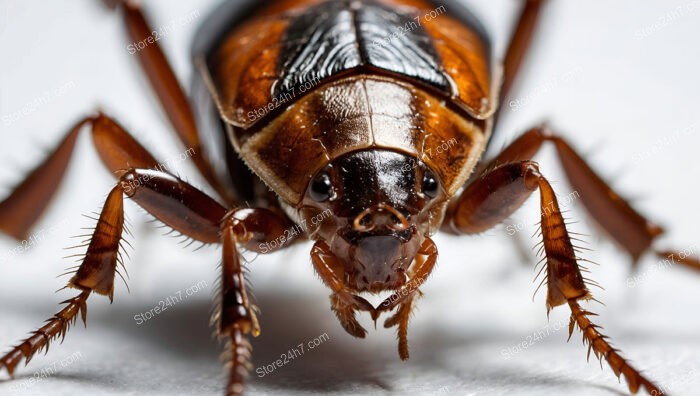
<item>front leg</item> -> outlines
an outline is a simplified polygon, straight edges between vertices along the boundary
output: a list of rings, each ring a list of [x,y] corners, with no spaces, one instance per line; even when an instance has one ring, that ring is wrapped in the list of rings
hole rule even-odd
[[[481,232],[498,224],[513,213],[538,188],[540,193],[542,244],[544,255],[543,266],[540,273],[545,274],[541,284],[546,283],[548,288],[547,303],[548,310],[560,305],[568,304],[572,312],[569,329],[571,335],[576,324],[583,333],[584,340],[599,359],[605,358],[617,377],[621,375],[625,378],[632,393],[636,393],[640,387],[644,387],[651,395],[662,395],[660,389],[628,363],[608,342],[606,338],[590,320],[591,313],[582,309],[579,304],[579,300],[589,300],[593,298],[582,275],[575,249],[568,232],[555,194],[549,182],[539,171],[537,164],[531,161],[522,161],[499,166],[476,180],[469,186],[450,208],[445,221],[453,232],[460,234],[472,234]]]
[[[17,365],[24,358],[26,363],[39,351],[48,349],[50,342],[59,337],[63,339],[69,328],[79,316],[85,321],[86,317],[86,301],[92,292],[107,296],[111,301],[113,296],[115,275],[119,273],[120,256],[119,252],[124,228],[123,196],[127,195],[159,220],[189,237],[204,243],[218,242],[219,221],[227,212],[217,202],[195,188],[172,175],[163,172],[147,169],[130,169],[122,172],[118,182],[108,196],[88,245],[81,265],[66,286],[80,291],[76,297],[64,301],[66,307],[47,321],[47,323],[0,358],[0,372],[3,368],[12,376]]]
[[[227,337],[226,356],[230,372],[226,395],[242,395],[248,374],[251,369],[251,346],[247,338],[248,333],[256,337],[260,334],[260,327],[253,307],[249,299],[238,247],[240,244],[248,250],[264,253],[269,252],[265,248],[269,243],[283,236],[286,228],[290,225],[286,219],[267,209],[243,209],[230,212],[222,222],[221,237],[223,246],[222,273],[222,284],[220,298],[220,309],[215,312],[214,320],[218,323],[217,330],[220,337]]]

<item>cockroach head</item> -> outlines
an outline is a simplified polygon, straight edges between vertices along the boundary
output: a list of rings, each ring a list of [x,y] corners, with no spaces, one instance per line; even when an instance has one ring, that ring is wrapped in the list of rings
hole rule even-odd
[[[357,277],[355,284],[358,289],[370,289],[398,281],[413,260],[424,238],[437,230],[443,217],[447,196],[435,172],[415,157],[391,150],[370,149],[351,152],[334,160],[315,174],[308,185],[301,212],[312,239],[327,241],[333,252],[345,265],[347,273]]]

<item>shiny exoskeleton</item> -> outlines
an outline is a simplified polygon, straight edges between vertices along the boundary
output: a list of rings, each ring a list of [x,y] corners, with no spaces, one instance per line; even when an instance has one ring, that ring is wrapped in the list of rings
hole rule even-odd
[[[364,1],[282,2],[255,14],[239,27],[200,35],[217,37],[215,44],[203,49],[198,62],[202,83],[208,84],[210,99],[220,112],[210,112],[213,126],[222,117],[228,130],[227,141],[218,148],[230,143],[243,161],[279,198],[278,203],[293,222],[309,224],[308,233],[313,240],[324,241],[345,266],[338,278],[348,277],[348,286],[355,291],[395,290],[408,280],[408,269],[425,238],[440,228],[449,200],[468,179],[486,146],[490,132],[490,118],[496,108],[490,71],[490,47],[483,30],[465,8],[456,7],[463,19],[446,18],[452,23],[424,24],[423,14],[436,8],[426,3],[410,12],[396,8],[407,3]],[[334,215],[321,224],[313,225],[311,220],[327,209]],[[195,102],[202,108],[199,114],[206,114],[207,97]],[[228,172],[234,174],[244,167],[236,163]],[[448,13],[444,6],[436,9]]]
[[[547,288],[547,309],[566,304],[571,310],[570,333],[578,326],[590,348],[627,382],[632,393],[642,387],[651,394],[662,394],[659,388],[626,362],[590,320],[591,314],[580,306],[580,301],[592,299],[553,190],[532,158],[546,141],[555,145],[566,175],[594,220],[636,261],[646,252],[670,255],[651,246],[663,230],[643,217],[599,178],[565,140],[546,127],[532,128],[489,162],[481,160],[498,116],[499,97],[506,97],[528,47],[543,1],[527,0],[502,68],[492,60],[490,39],[476,18],[457,1],[443,5],[425,0],[282,0],[262,2],[248,0],[226,2],[203,24],[193,43],[193,59],[197,72],[188,101],[157,42],[138,51],[138,58],[183,145],[194,150],[193,162],[219,196],[211,197],[171,174],[118,124],[102,113],[87,117],[74,126],[57,149],[0,204],[0,230],[22,240],[47,206],[67,166],[78,133],[88,125],[101,160],[119,179],[106,201],[82,263],[67,285],[81,292],[43,326],[0,359],[0,367],[12,374],[23,357],[27,360],[65,332],[79,314],[85,319],[86,300],[92,292],[112,297],[124,226],[123,199],[125,195],[166,225],[197,241],[222,245],[222,285],[216,319],[218,333],[229,340],[230,379],[225,393],[242,394],[250,363],[249,334],[257,335],[261,330],[248,296],[239,249],[269,254],[305,237],[313,241],[311,260],[316,271],[331,292],[331,307],[346,332],[363,338],[367,331],[355,320],[357,311],[366,311],[376,322],[383,313],[390,313],[383,326],[398,328],[400,359],[408,359],[408,321],[421,287],[437,263],[438,250],[430,237],[440,230],[460,235],[477,234],[495,226],[513,213],[534,192],[539,190],[542,222],[542,272]],[[105,2],[122,13],[131,40],[142,43],[153,32],[136,4],[113,0]],[[375,308],[359,294],[386,291],[393,294]],[[699,270],[700,262],[687,258],[678,262]]]

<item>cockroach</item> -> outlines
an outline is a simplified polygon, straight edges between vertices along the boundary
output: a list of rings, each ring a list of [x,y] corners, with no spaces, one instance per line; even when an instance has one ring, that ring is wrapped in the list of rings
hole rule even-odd
[[[385,328],[397,327],[399,358],[409,359],[408,322],[421,288],[437,264],[438,248],[430,237],[440,230],[457,235],[475,235],[500,224],[536,191],[540,192],[542,273],[547,290],[547,311],[564,304],[571,310],[569,334],[578,328],[591,351],[627,381],[631,393],[643,388],[654,396],[663,390],[629,364],[608,341],[581,302],[593,299],[554,190],[532,158],[547,141],[553,145],[568,179],[590,216],[636,262],[645,252],[667,257],[668,253],[652,246],[664,230],[637,212],[592,170],[565,138],[545,125],[529,130],[488,162],[482,158],[499,116],[499,98],[506,98],[529,47],[544,0],[526,0],[502,68],[491,59],[491,40],[479,21],[461,3],[420,0],[293,0],[226,2],[203,24],[194,41],[192,57],[197,71],[190,99],[185,94],[136,2],[105,1],[121,14],[138,59],[180,141],[194,151],[193,162],[217,195],[213,198],[169,172],[118,123],[102,112],[83,118],[70,129],[56,150],[0,203],[0,230],[12,237],[24,240],[57,191],[80,131],[89,126],[98,155],[117,180],[102,209],[80,265],[66,285],[79,293],[34,333],[0,358],[0,367],[12,375],[21,359],[27,360],[66,333],[79,316],[85,321],[88,296],[95,293],[112,298],[124,229],[123,196],[130,198],[163,224],[198,242],[221,245],[222,263],[220,305],[215,314],[217,334],[226,339],[230,370],[226,395],[242,394],[251,363],[250,336],[258,336],[260,328],[243,273],[242,250],[270,254],[305,238],[312,240],[311,263],[330,292],[331,308],[345,331],[361,339],[367,334],[355,316],[365,311],[375,322],[386,313]],[[361,297],[361,293],[393,293],[376,307]],[[700,262],[689,258],[678,263],[699,270]]]

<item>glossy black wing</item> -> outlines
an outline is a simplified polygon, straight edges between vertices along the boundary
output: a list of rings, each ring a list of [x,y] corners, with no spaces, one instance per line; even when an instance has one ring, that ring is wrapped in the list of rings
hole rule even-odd
[[[405,14],[371,0],[343,0],[322,3],[307,10],[291,22],[283,41],[279,64],[280,78],[275,87],[275,98],[287,92],[298,92],[298,88],[305,84],[313,84],[357,67],[368,66],[419,81],[448,94],[452,93],[449,79],[442,69],[439,57],[432,44],[432,40],[414,16]]]

